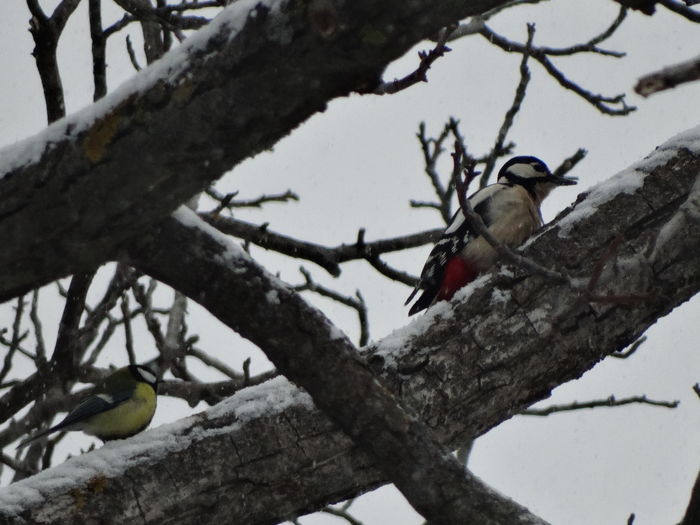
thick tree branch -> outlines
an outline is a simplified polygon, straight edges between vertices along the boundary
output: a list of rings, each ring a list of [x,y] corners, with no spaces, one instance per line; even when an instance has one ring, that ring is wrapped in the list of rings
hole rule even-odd
[[[375,2],[371,0],[308,2],[293,8],[284,7],[292,0],[278,0],[269,8],[252,0],[242,0],[231,5],[190,40],[169,53],[167,57],[135,76],[135,82],[108,96],[93,107],[56,124],[37,137],[3,150],[0,186],[0,234],[4,247],[0,255],[0,301],[64,275],[93,267],[114,257],[118,249],[242,160],[270,147],[311,115],[326,108],[328,101],[356,90],[366,91],[376,85],[385,66],[420,40],[452,22],[502,4],[503,0],[450,1],[437,3],[428,0]],[[148,149],[149,155],[132,154]]]
[[[606,355],[629,346],[651,324],[700,290],[700,184],[696,184],[700,160],[686,148],[693,134],[685,144],[681,137],[608,183],[594,188],[524,249],[528,257],[564,267],[586,279],[611,242],[610,223],[623,237],[615,263],[601,275],[599,286],[615,291],[654,290],[651,299],[631,305],[590,303],[561,285],[537,276],[527,277],[521,268],[481,279],[456,297],[453,310],[443,303],[433,306],[424,318],[367,349],[364,355],[388,385],[432,429],[434,437],[454,448],[549,395],[552,388],[584,373]],[[5,512],[24,511],[26,516],[49,516],[58,523],[75,516],[75,489],[89,496],[80,511],[85,519],[105,519],[102,509],[109,508],[112,516],[142,518],[132,492],[133,480],[138,480],[140,497],[148,499],[147,520],[176,515],[181,524],[220,519],[242,523],[272,523],[354,495],[386,481],[369,459],[295,390],[276,383],[242,391],[220,407],[182,423],[148,432],[124,443],[124,451],[138,443],[140,454],[115,464],[110,459],[121,447],[117,443],[94,453],[94,468],[88,455],[81,457],[81,475],[65,476],[61,486],[49,471],[0,491],[3,503],[28,483],[48,483],[52,489],[47,501],[35,499],[0,506]],[[184,280],[196,277],[207,282],[197,300],[209,308],[208,300],[224,301],[230,309],[245,310],[251,302],[265,300],[258,295],[235,295],[219,282],[233,277],[235,268],[222,264],[210,275],[192,271],[179,277]],[[89,491],[90,476],[108,477],[99,495]],[[182,244],[166,237],[162,241],[163,256],[175,249],[179,258]],[[198,256],[209,262],[228,248],[216,241],[213,249]],[[261,400],[268,399],[269,409],[260,413]],[[245,315],[233,313],[241,323]],[[204,249],[193,244],[188,250]]]
[[[301,296],[272,277],[220,234],[212,237],[212,230],[187,208],[183,207],[158,230],[157,241],[135,249],[134,265],[164,282],[169,283],[206,306],[212,314],[263,349],[279,371],[309,392],[318,406],[372,456],[384,473],[401,491],[412,505],[431,523],[450,525],[458,523],[510,524],[522,518],[532,523],[544,523],[513,502],[496,495],[476,478],[464,470],[451,455],[433,442],[421,423],[403,409],[396,398],[384,388],[362,360],[348,338],[319,311],[305,303]],[[161,241],[180,238],[181,255],[176,261]],[[228,294],[233,294],[244,308],[232,309]],[[203,284],[211,279],[217,274],[215,289],[204,290]],[[193,271],[197,277],[183,282],[180,277]]]

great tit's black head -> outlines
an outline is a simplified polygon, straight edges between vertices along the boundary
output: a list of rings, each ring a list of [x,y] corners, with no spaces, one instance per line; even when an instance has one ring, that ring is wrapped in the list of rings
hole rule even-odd
[[[543,183],[558,185],[571,185],[576,184],[576,180],[572,178],[568,178],[552,174],[544,162],[537,158],[532,156],[518,156],[511,159],[505,163],[499,172],[498,177],[498,183],[504,183],[519,184],[531,190],[537,185]]]
[[[130,372],[135,379],[140,382],[144,382],[152,386],[155,391],[157,392],[158,379],[156,374],[148,367],[144,365],[129,365],[128,368]]]

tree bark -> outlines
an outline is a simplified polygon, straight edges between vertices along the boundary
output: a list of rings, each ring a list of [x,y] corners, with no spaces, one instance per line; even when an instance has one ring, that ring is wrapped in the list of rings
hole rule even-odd
[[[519,267],[497,272],[469,287],[470,294],[458,294],[454,306],[436,305],[424,317],[361,353],[393,393],[431,429],[433,437],[450,448],[479,435],[533,403],[548,396],[552,388],[584,373],[608,354],[626,347],[654,322],[700,290],[700,160],[693,151],[692,135],[674,140],[625,175],[593,189],[525,248],[525,254],[553,268],[565,268],[585,287],[598,274],[594,302],[590,291],[528,275]],[[310,404],[306,396],[278,381],[241,392],[220,406],[192,418],[101,449],[0,491],[4,522],[11,522],[10,511],[30,522],[59,523],[69,520],[109,522],[112,517],[169,523],[198,523],[219,520],[238,523],[274,523],[373,488],[385,480],[366,454]],[[194,220],[185,222],[170,218],[159,227],[152,249],[136,248],[131,259],[192,297],[242,333],[265,320],[244,315],[254,301],[269,301],[280,285],[261,272],[260,279],[244,279],[247,263],[225,237]],[[176,259],[186,259],[189,272],[180,273],[167,265]],[[613,258],[605,255],[619,233],[623,238]],[[274,315],[292,315],[280,301]],[[69,470],[79,462],[81,471]],[[37,485],[45,490],[29,491]]]
[[[422,39],[454,21],[502,4],[505,0],[443,1],[420,0],[410,1],[279,0],[265,4],[248,0],[234,3],[194,37],[139,74],[130,82],[92,107],[60,121],[37,136],[2,151],[0,171],[0,302],[68,274],[91,269],[116,256],[117,250],[244,159],[270,147],[314,113],[324,110],[329,100],[357,91],[368,92],[378,83],[384,67]]]

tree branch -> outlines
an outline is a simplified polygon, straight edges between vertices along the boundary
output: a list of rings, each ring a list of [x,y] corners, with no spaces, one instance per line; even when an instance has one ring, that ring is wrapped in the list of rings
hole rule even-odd
[[[334,276],[340,275],[340,264],[351,260],[366,259],[372,264],[380,254],[421,246],[435,241],[443,230],[435,229],[388,239],[366,242],[362,235],[362,242],[346,243],[333,247],[327,247],[314,243],[293,238],[270,230],[266,224],[259,226],[241,220],[210,213],[200,213],[200,217],[213,226],[224,233],[234,236],[264,248],[273,250],[286,255],[311,261],[320,266]],[[397,280],[404,282],[406,276],[399,276]]]
[[[449,447],[456,447],[550,394],[552,388],[581,375],[605,355],[629,346],[649,325],[700,290],[700,220],[698,191],[691,190],[700,170],[700,160],[686,148],[679,137],[607,184],[598,185],[527,245],[524,255],[587,274],[610,244],[610,223],[627,239],[619,248],[618,274],[602,274],[599,286],[628,288],[654,286],[654,298],[632,305],[591,303],[569,292],[569,288],[536,276],[527,277],[517,267],[479,279],[449,303],[434,305],[422,319],[362,352],[372,368],[431,429],[434,437]],[[221,520],[252,524],[275,522],[352,496],[386,481],[369,458],[310,405],[308,398],[280,380],[243,391],[204,415],[144,433],[129,440],[80,457],[81,470],[59,481],[48,471],[0,491],[3,502],[47,479],[53,490],[48,500],[19,498],[1,507],[0,514],[11,512],[41,513],[60,523],[75,516],[74,490],[85,491],[92,476],[108,476],[103,492],[89,496],[80,511],[84,520],[99,519],[104,508],[121,519],[144,519],[135,500],[122,495],[132,494],[133,480],[139,480],[139,496],[150,502],[143,510],[150,521],[176,515],[181,523]],[[229,288],[228,278],[238,287],[249,281],[224,262],[210,272],[189,271],[179,279],[201,279],[208,284],[197,291],[204,306],[216,310],[208,301],[225,303],[231,316],[241,320],[237,312],[262,299],[258,294],[237,294]],[[180,246],[196,252],[200,248],[163,236],[161,257],[182,257]],[[217,239],[214,251],[200,252],[207,264],[229,248]],[[163,499],[163,485],[169,485],[168,497]],[[113,465],[116,453],[127,455]],[[138,457],[128,456],[137,444]],[[200,281],[180,285],[184,290]],[[653,254],[655,245],[664,256]]]
[[[122,248],[193,195],[203,190],[238,162],[268,148],[310,116],[324,109],[330,99],[375,86],[386,64],[405,53],[412,45],[457,19],[492,8],[504,0],[436,3],[428,0],[413,2],[359,0],[351,3],[329,0],[320,4],[332,6],[329,16],[337,22],[329,35],[308,20],[321,5],[313,1],[301,9],[280,8],[289,0],[275,0],[269,7],[251,0],[234,2],[192,40],[174,49],[159,65],[136,74],[134,82],[107,96],[91,109],[66,119],[37,137],[2,150],[0,173],[0,235],[5,247],[0,254],[0,300],[6,300],[59,277],[114,259]],[[133,155],[148,146],[149,156]],[[373,38],[367,37],[367,24],[371,24]],[[307,49],[305,53],[291,53],[290,49]]]
[[[640,78],[634,89],[640,95],[647,97],[654,93],[673,88],[681,84],[694,81],[700,79],[700,57],[696,57],[690,60],[670,66],[664,68],[660,70],[646,75]]]
[[[317,405],[366,451],[370,453],[388,478],[394,483],[416,509],[432,523],[448,525],[469,522],[500,524],[512,523],[525,516],[534,523],[544,523],[521,507],[495,494],[472,475],[465,472],[453,457],[430,439],[425,428],[405,410],[358,357],[358,352],[345,335],[328,321],[322,313],[306,304],[300,296],[265,272],[222,234],[214,237],[192,210],[181,207],[159,232],[158,238],[181,238],[189,248],[183,249],[177,262],[164,250],[161,242],[135,249],[134,265],[164,282],[177,285],[180,290],[204,304],[212,314],[263,349],[279,371],[309,392]],[[232,310],[228,301],[222,301],[203,289],[203,283],[214,273],[218,273],[217,284],[235,296],[246,309]],[[180,279],[184,272],[199,276],[184,283]],[[265,324],[254,320],[266,318]],[[162,265],[167,256],[169,263]]]
[[[679,401],[661,401],[649,399],[644,395],[617,399],[612,395],[605,399],[582,402],[575,401],[569,404],[553,405],[543,408],[529,408],[521,412],[522,415],[535,416],[548,416],[555,413],[602,407],[614,407],[623,406],[631,404],[644,404],[668,408],[677,408]]]

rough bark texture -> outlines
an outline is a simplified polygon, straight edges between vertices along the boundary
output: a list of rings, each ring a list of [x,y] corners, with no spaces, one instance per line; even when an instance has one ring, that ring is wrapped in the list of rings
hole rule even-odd
[[[654,169],[637,192],[620,193],[577,222],[563,238],[556,223],[529,245],[526,254],[552,267],[564,267],[586,282],[618,232],[625,238],[600,278],[597,294],[614,294],[618,299],[609,303],[591,303],[587,295],[513,269],[473,288],[470,298],[456,305],[453,312],[436,307],[432,325],[408,338],[399,355],[386,353],[390,341],[365,350],[364,355],[397,396],[433,429],[433,437],[450,447],[480,434],[548,394],[553,387],[582,374],[609,353],[623,348],[658,319],[700,290],[700,158],[682,149],[665,152],[667,163]],[[173,451],[158,460],[142,459],[133,463],[125,475],[106,478],[97,492],[83,479],[67,485],[63,495],[26,509],[23,518],[31,522],[108,522],[112,519],[189,523],[201,522],[270,523],[367,490],[384,481],[365,454],[318,412],[300,405],[249,422],[227,433],[195,442],[186,449]],[[160,230],[158,258],[186,258],[191,266],[188,274],[171,276],[178,289],[191,289],[197,282],[202,288],[192,297],[216,314],[227,304],[238,330],[255,330],[261,319],[245,315],[249,302],[263,300],[260,293],[279,289],[275,281],[241,279],[240,267],[227,263],[226,246],[196,226],[173,225],[171,218]],[[236,419],[203,419],[182,433],[191,436],[199,428],[226,427]],[[642,295],[626,305],[631,294]],[[159,265],[160,277],[169,270]],[[586,206],[585,195],[577,205]],[[285,309],[283,301],[276,308]]]
[[[371,371],[350,341],[318,310],[310,305],[290,287],[282,284],[235,246],[227,248],[231,241],[223,236],[215,234],[192,212],[181,208],[160,227],[156,237],[144,246],[134,246],[129,263],[171,285],[198,301],[223,322],[260,347],[280,372],[311,395],[315,404],[363,449],[370,452],[373,460],[390,481],[396,485],[415,509],[432,524],[479,523],[485,525],[507,525],[517,522],[544,525],[542,521],[508,499],[496,494],[463,468],[444,448],[433,441],[424,424],[411,415]],[[174,257],[173,247],[185,245],[179,256]],[[182,279],[194,269],[197,273],[192,278]]]
[[[83,129],[82,120],[70,117],[55,124],[53,140],[38,158],[3,175],[0,184],[0,300],[5,300],[59,277],[89,269],[115,256],[117,250],[240,161],[270,147],[311,115],[324,109],[329,99],[374,88],[385,66],[422,39],[450,23],[500,4],[504,0],[444,1],[418,0],[377,2],[373,0],[288,0],[272,11],[259,5],[250,12],[243,28],[230,39],[231,27],[222,23],[203,45],[181,57],[174,69],[154,76],[151,69],[139,73],[150,80],[142,91],[107,97],[103,109],[89,129]],[[241,7],[237,2],[219,15],[224,17]],[[12,150],[5,150],[2,155],[13,165]],[[64,126],[64,134],[54,133]]]

